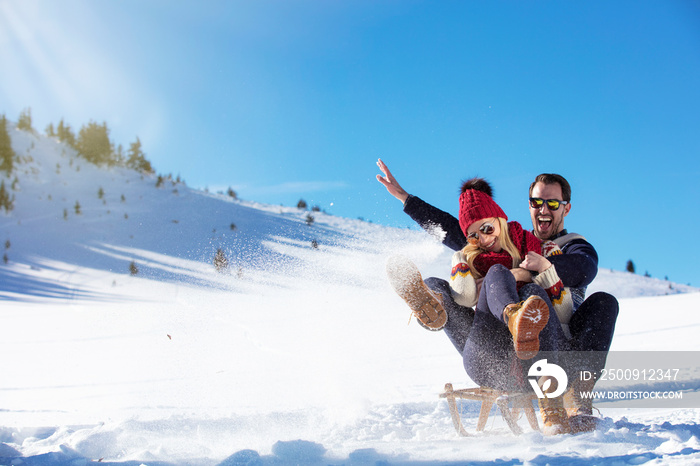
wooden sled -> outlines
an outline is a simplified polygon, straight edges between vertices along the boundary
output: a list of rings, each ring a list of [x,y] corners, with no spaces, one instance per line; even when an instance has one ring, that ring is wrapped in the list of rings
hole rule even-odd
[[[483,431],[494,403],[498,406],[504,419],[514,434],[519,435],[523,432],[517,424],[519,409],[523,409],[532,429],[539,431],[539,424],[531,401],[538,399],[534,393],[518,393],[501,391],[483,387],[454,390],[451,383],[446,383],[444,392],[439,396],[447,400],[453,424],[458,433],[463,436],[472,436],[463,427],[460,414],[457,408],[456,398],[482,401],[476,431]]]

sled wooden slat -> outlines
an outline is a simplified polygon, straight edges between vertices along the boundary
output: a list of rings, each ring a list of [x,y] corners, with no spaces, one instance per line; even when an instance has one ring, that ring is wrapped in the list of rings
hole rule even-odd
[[[447,400],[453,424],[458,433],[463,436],[468,436],[472,435],[464,429],[459,412],[457,408],[456,399],[465,399],[477,401],[481,401],[481,406],[476,428],[477,432],[483,431],[494,403],[498,406],[504,419],[515,435],[523,433],[517,423],[518,412],[522,408],[533,430],[539,431],[539,424],[531,402],[536,398],[535,394],[507,392],[483,387],[454,390],[452,383],[446,383],[444,392],[439,396]]]

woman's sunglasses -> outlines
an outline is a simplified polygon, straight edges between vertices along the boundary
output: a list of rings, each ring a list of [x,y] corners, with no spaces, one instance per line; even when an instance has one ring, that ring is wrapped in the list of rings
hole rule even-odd
[[[479,227],[478,231],[485,235],[489,235],[494,233],[495,229],[494,225],[492,223],[486,222]],[[467,240],[469,244],[474,245],[479,245],[479,236],[477,232],[473,232],[467,235]]]
[[[558,210],[561,205],[565,205],[570,202],[567,201],[552,199],[533,198],[529,198],[530,206],[535,209],[538,209],[542,207],[545,202],[549,210],[555,211]]]

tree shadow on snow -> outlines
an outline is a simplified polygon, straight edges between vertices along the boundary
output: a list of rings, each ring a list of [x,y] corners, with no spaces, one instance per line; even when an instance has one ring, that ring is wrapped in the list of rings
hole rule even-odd
[[[79,287],[71,284],[59,282],[52,279],[45,279],[32,275],[19,272],[5,268],[0,268],[0,300],[20,302],[30,302],[35,299],[49,298],[70,300],[83,299],[103,301],[113,301],[121,298],[115,294],[100,293]]]

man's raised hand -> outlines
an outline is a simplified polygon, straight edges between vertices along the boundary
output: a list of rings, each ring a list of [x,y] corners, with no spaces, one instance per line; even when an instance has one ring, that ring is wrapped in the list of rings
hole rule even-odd
[[[384,175],[385,176],[377,175],[376,177],[379,182],[384,185],[388,192],[403,203],[404,203],[408,197],[408,193],[402,188],[393,176],[384,162],[378,158],[377,165]]]

